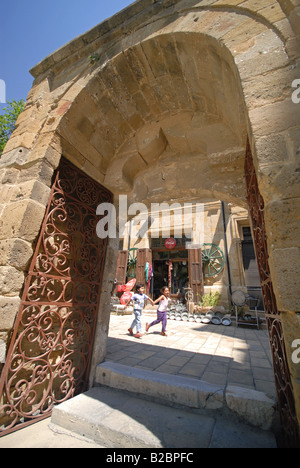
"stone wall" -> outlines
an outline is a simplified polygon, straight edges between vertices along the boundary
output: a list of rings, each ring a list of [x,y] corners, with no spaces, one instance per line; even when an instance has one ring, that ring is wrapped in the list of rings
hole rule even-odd
[[[22,294],[24,279],[29,268],[36,239],[40,230],[48,200],[53,172],[53,162],[46,157],[34,165],[16,161],[9,165],[2,158],[0,162],[1,170],[1,194],[0,267],[0,361],[2,365],[5,361],[8,342],[20,304],[20,298]],[[23,149],[15,152],[21,155],[23,154]]]
[[[300,420],[300,367],[291,360],[291,343],[300,337],[300,295],[298,272],[300,262],[299,227],[299,139],[300,106],[291,101],[293,79],[300,79],[299,56],[299,0],[166,0],[159,2],[152,0],[139,0],[126,9],[55,52],[33,68],[34,84],[28,96],[25,110],[18,119],[17,128],[8,143],[1,159],[0,267],[3,274],[0,286],[0,341],[1,359],[4,360],[4,349],[17,312],[23,283],[43,217],[53,174],[62,154],[115,194],[127,193],[131,200],[147,202],[173,199],[216,198],[246,206],[243,168],[247,134],[249,136],[260,189],[264,201],[271,275],[285,333],[288,357]],[[97,58],[91,64],[91,53]]]

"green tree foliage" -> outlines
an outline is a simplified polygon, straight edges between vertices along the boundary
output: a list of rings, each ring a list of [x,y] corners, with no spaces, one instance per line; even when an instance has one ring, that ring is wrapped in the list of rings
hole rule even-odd
[[[15,128],[15,123],[20,113],[24,110],[25,104],[24,98],[18,101],[14,100],[8,103],[8,107],[3,109],[5,113],[2,115],[0,115],[0,155],[1,155],[7,142]]]

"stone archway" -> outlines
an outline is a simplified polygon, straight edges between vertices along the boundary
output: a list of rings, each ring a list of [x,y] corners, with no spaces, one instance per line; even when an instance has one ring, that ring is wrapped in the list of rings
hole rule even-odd
[[[263,198],[270,267],[278,307],[287,344],[287,355],[299,418],[299,369],[292,360],[291,346],[299,331],[299,295],[295,272],[298,268],[299,244],[293,214],[299,200],[296,156],[299,118],[291,99],[291,83],[297,76],[296,60],[299,54],[295,32],[295,15],[292,24],[279,4],[252,6],[246,2],[236,5],[237,1],[180,2],[175,0],[169,5],[153,4],[148,0],[140,0],[126,10],[50,56],[33,70],[36,80],[28,99],[26,110],[19,119],[17,129],[7,146],[0,166],[5,170],[2,180],[18,186],[13,196],[5,194],[3,214],[2,259],[7,258],[12,277],[18,272],[20,286],[44,212],[51,176],[62,154],[89,175],[117,195],[125,192],[132,201],[160,201],[165,197],[176,199],[212,197],[246,204],[246,188],[243,168],[248,134],[260,191]],[[17,292],[12,299],[2,299],[11,315],[11,325],[19,302]],[[99,319],[103,330],[99,335],[104,342],[108,320],[106,311],[106,320]],[[28,230],[28,220],[34,210],[35,221]],[[11,213],[19,213],[18,222],[11,223]],[[94,362],[101,358],[95,351]],[[95,63],[91,64],[91,52]]]

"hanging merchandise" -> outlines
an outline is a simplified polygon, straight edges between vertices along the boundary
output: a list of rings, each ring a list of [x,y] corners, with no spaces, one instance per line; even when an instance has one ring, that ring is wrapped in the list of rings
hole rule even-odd
[[[172,279],[172,275],[173,265],[171,261],[169,261],[169,265],[168,280],[168,286],[171,291]]]
[[[150,265],[148,261],[145,266],[145,273],[146,281],[148,284],[149,276],[149,267]]]
[[[150,292],[151,286],[151,280],[153,277],[153,268],[152,266],[148,261],[145,266],[145,277],[147,285],[148,291],[149,292]]]
[[[117,291],[118,293],[122,293],[126,291],[126,285],[118,285],[117,287]]]
[[[153,269],[151,264],[149,264],[149,268],[148,281],[148,290],[150,293],[151,279],[153,276]]]
[[[152,267],[152,272],[150,280],[150,284],[149,293],[153,295],[154,291],[154,272]]]
[[[136,281],[136,279],[133,279],[124,285],[118,285],[117,288],[117,292],[119,293],[123,293],[127,291],[131,291],[135,285]]]

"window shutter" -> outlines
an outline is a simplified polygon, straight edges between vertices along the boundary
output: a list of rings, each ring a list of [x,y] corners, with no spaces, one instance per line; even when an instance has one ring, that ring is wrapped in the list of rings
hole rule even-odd
[[[126,283],[127,272],[128,258],[128,251],[126,250],[122,250],[124,251],[119,251],[117,262],[116,273],[116,277],[117,283],[118,285],[122,285]]]
[[[150,292],[149,291],[148,288],[148,284],[146,280],[145,271],[146,264],[147,262],[152,265],[152,253],[151,249],[138,249],[137,253],[136,262],[136,283],[139,284],[143,284],[145,288],[146,293]]]
[[[198,303],[201,299],[204,293],[203,271],[202,268],[202,253],[201,249],[188,249],[189,263],[189,278],[190,286],[192,290],[194,297],[194,303]]]

